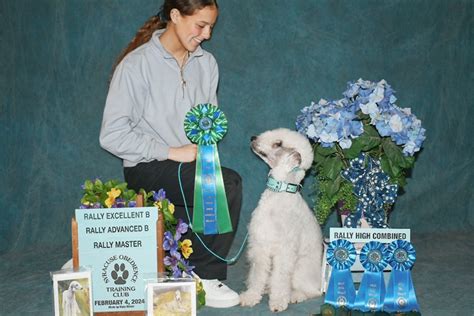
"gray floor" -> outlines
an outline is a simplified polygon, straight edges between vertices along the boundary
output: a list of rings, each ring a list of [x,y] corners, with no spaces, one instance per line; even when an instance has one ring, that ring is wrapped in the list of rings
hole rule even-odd
[[[472,262],[474,261],[474,232],[417,235],[412,232],[412,241],[417,251],[417,261],[412,272],[418,301],[423,315],[434,316],[474,316],[474,271]],[[43,248],[17,253],[11,252],[0,256],[0,278],[2,285],[0,289],[0,315],[53,315],[52,300],[52,285],[49,272],[56,270],[70,257],[70,250],[67,246],[59,249]],[[260,304],[253,308],[236,307],[224,310],[203,307],[198,311],[198,315],[272,315],[268,308],[268,299],[264,298]],[[239,291],[243,290],[247,267],[244,257],[229,269],[228,285]],[[317,312],[324,299],[321,298],[290,306],[287,311],[278,314],[280,315],[309,315]]]

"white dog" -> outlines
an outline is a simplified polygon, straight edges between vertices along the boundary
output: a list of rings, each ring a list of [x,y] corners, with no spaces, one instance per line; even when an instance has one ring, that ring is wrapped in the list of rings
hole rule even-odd
[[[303,135],[288,129],[276,129],[252,138],[251,149],[271,167],[267,184],[267,189],[263,192],[257,207],[253,212],[249,226],[249,234],[247,255],[250,263],[250,269],[247,281],[248,289],[240,295],[241,306],[253,306],[260,302],[264,293],[268,293],[270,310],[276,312],[286,310],[289,303],[296,303],[321,295],[321,273],[323,246],[321,229],[314,215],[299,192],[300,187],[300,181],[304,178],[306,170],[310,169],[313,159],[313,152],[310,143]]]
[[[76,302],[75,292],[83,289],[79,282],[75,281],[72,281],[69,286],[68,290],[65,290],[62,295],[62,305],[63,315],[66,316],[76,316],[81,314],[77,301]]]

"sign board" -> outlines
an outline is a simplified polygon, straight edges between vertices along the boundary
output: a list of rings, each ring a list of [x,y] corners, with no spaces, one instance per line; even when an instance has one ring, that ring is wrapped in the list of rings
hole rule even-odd
[[[141,311],[146,310],[146,284],[143,278],[157,273],[157,243],[156,222],[158,218],[158,211],[156,207],[142,207],[138,208],[79,209],[76,210],[76,218],[78,229],[78,250],[80,265],[90,267],[92,271],[93,304],[94,312],[112,312]]]
[[[389,243],[398,239],[403,240],[410,241],[410,229],[403,229],[381,228],[338,228],[330,227],[330,242],[339,239],[345,239],[351,242],[356,243],[364,243],[372,241],[377,241],[383,243]]]

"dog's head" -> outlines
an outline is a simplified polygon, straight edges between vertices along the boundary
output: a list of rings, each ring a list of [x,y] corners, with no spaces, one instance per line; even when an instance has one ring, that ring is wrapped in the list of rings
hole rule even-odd
[[[283,128],[267,131],[257,136],[251,136],[251,149],[260,157],[273,169],[277,166],[289,169],[285,171],[290,171],[297,167],[306,171],[311,167],[313,160],[313,151],[311,145],[306,137],[295,131]]]
[[[75,292],[75,291],[82,290],[83,288],[80,284],[80,283],[76,281],[72,281],[69,286],[69,290],[71,290]]]

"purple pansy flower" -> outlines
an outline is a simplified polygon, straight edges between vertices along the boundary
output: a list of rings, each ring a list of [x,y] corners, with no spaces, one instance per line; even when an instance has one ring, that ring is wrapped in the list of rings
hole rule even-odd
[[[174,277],[178,278],[182,276],[182,274],[181,270],[178,265],[180,262],[181,257],[180,256],[178,252],[175,257],[175,255],[170,256],[166,256],[163,260],[163,263],[172,270],[173,274],[173,278]]]
[[[169,251],[171,255],[174,255],[179,254],[178,251],[178,244],[177,242],[171,233],[172,232],[167,231],[164,235],[163,248],[164,250]]]
[[[161,201],[165,199],[166,197],[166,192],[162,189],[161,189],[157,192],[153,192],[153,199],[156,201]]]
[[[178,220],[178,222],[176,228],[175,240],[177,240],[181,239],[181,236],[185,234],[187,232],[188,228],[188,224],[184,222],[180,217]]]

